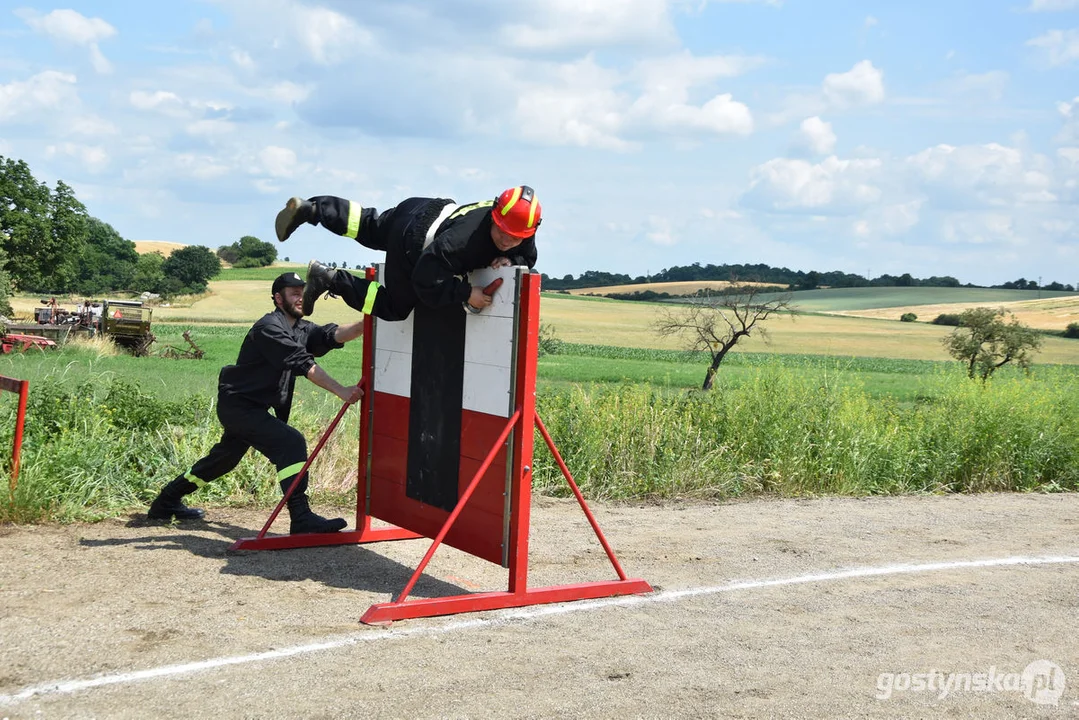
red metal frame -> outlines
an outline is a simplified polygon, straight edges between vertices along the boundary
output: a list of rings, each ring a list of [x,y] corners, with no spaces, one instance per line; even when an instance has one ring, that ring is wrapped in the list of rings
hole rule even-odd
[[[516,383],[517,406],[436,535],[429,549],[394,601],[372,605],[359,620],[367,624],[385,624],[397,620],[652,592],[652,587],[643,579],[627,577],[535,408],[539,326],[539,275],[526,273],[521,276]],[[469,502],[478,484],[512,432],[512,452],[510,475],[510,508],[507,562],[509,574],[508,590],[409,600],[409,594]],[[528,589],[528,536],[530,524],[534,428],[540,431],[613,567],[618,579]],[[361,411],[356,530],[342,533],[266,537],[266,532],[286,501],[283,497],[257,538],[239,540],[231,549],[277,549],[360,543],[425,537],[397,526],[375,529],[371,528],[369,451],[374,399],[370,381],[361,380],[365,387]],[[366,379],[373,376],[374,320],[368,316],[364,323],[363,365]],[[300,474],[304,473],[348,407],[347,403],[327,430]]]
[[[16,489],[20,463],[20,458],[28,396],[29,381],[16,379],[0,376],[0,390],[18,393],[19,399],[13,445],[11,472],[9,483],[10,497],[13,501]]]

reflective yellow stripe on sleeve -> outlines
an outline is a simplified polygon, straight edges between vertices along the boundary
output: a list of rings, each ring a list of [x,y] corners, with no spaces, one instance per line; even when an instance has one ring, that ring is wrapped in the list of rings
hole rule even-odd
[[[353,201],[349,201],[349,208],[347,228],[345,236],[354,239],[357,237],[361,219],[362,207],[360,204]]]
[[[381,286],[376,282],[372,281],[369,285],[367,292],[366,292],[364,304],[361,312],[366,315],[370,315],[372,311],[378,291]]]
[[[294,464],[286,467],[279,470],[276,477],[278,481],[280,481],[298,474],[303,468],[305,462],[294,463]]]
[[[488,200],[466,205],[459,208],[448,218],[450,219],[454,219],[474,210],[482,208],[491,207],[495,204],[493,200]]]
[[[207,482],[199,478],[189,471],[184,474],[184,478],[196,485],[200,489],[205,486]]]

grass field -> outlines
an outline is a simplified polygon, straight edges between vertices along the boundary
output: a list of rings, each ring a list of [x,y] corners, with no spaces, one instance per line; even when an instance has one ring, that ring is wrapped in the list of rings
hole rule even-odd
[[[754,337],[726,358],[711,393],[698,393],[707,360],[660,344],[650,329],[651,318],[665,306],[554,294],[543,298],[542,317],[564,343],[560,351],[540,357],[537,403],[543,418],[585,491],[593,496],[634,497],[685,495],[732,497],[763,492],[783,495],[1074,489],[1079,481],[1079,381],[1079,342],[1050,337],[1030,377],[1007,367],[988,386],[967,380],[959,363],[944,360],[939,340],[949,329],[925,324],[806,314],[769,323],[777,341],[769,348]],[[17,495],[0,508],[0,520],[95,519],[145,504],[162,484],[207,452],[221,432],[212,411],[219,369],[233,361],[250,322],[270,308],[266,279],[217,281],[213,293],[185,308],[161,308],[156,312],[158,344],[185,347],[180,335],[187,328],[206,354],[202,361],[111,355],[86,347],[0,356],[0,374],[31,380],[31,408]],[[354,487],[358,417],[353,411],[315,464],[313,489],[347,503]],[[250,453],[235,471],[205,491],[202,499],[211,503],[268,503],[278,497],[270,464]],[[309,438],[317,437],[339,405],[334,397],[301,379],[291,422]],[[322,358],[319,363],[343,383],[360,379],[361,346],[358,342]],[[538,488],[559,493],[558,468],[545,452],[538,451],[534,474]],[[321,300],[314,321],[357,319],[340,300]],[[14,404],[0,401],[0,444],[11,441]],[[183,322],[159,322],[170,313],[191,318]]]
[[[824,314],[800,314],[773,318],[765,325],[770,341],[757,334],[740,343],[735,352],[821,355],[936,360],[949,360],[940,342],[952,329],[921,322],[905,323],[891,320]],[[572,343],[586,343],[637,348],[683,349],[679,340],[657,336],[651,327],[661,311],[671,306],[661,303],[641,303],[545,292],[541,306],[541,322],[554,328],[557,338]],[[222,275],[228,279],[211,281],[209,294],[188,303],[154,309],[155,334],[168,334],[163,323],[194,326],[234,324],[246,327],[272,309],[268,284],[282,270],[278,268],[227,270]],[[1036,357],[1038,363],[1079,364],[1079,342],[1058,337],[1045,336],[1043,350]],[[317,322],[351,323],[360,316],[338,299],[320,299],[312,319]],[[985,291],[959,288],[973,297],[996,298],[993,303],[1028,291]],[[11,300],[18,314],[28,316],[41,298],[22,295]],[[894,290],[952,290],[927,288],[880,289],[884,304],[896,301]],[[848,304],[869,304],[865,292],[846,295]],[[821,299],[817,306],[841,307],[841,301],[835,297]],[[1062,306],[1076,298],[1072,296],[1040,301]],[[928,293],[917,293],[922,300],[936,296]],[[836,293],[841,291],[808,291],[812,293]]]
[[[796,315],[774,318],[765,325],[770,341],[759,336],[751,336],[737,346],[736,352],[764,352],[909,359],[944,360],[950,359],[940,342],[952,329],[925,323],[915,323],[826,315]],[[646,303],[595,298],[578,298],[561,294],[545,294],[541,306],[541,319],[554,327],[558,338],[575,343],[595,343],[627,347],[681,349],[680,343],[672,338],[659,338],[651,329],[656,318],[667,306],[660,303]],[[1036,356],[1039,363],[1079,364],[1079,342],[1058,337],[1045,337],[1043,351]]]

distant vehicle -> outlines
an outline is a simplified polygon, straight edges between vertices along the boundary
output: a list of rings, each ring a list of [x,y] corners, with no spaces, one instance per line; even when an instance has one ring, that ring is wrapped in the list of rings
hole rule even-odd
[[[63,329],[63,339],[68,337],[68,330],[75,332],[100,333],[136,356],[149,356],[151,345],[157,340],[151,331],[152,310],[140,301],[116,300],[104,300],[92,305],[86,303],[77,310],[72,311],[59,307],[45,307],[35,308],[35,321],[42,332],[50,328],[56,331]],[[27,330],[35,326],[9,325],[8,330]]]
[[[151,330],[152,308],[144,307],[142,301],[104,300],[102,304],[99,331],[118,345],[127,349],[135,356],[145,356],[149,354],[151,346],[156,339]]]

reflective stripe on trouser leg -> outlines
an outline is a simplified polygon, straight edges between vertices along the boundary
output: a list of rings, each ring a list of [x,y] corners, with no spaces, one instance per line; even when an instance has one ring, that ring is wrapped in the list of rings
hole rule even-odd
[[[184,478],[190,482],[194,484],[200,489],[206,486],[207,482],[203,480],[192,474],[193,472],[189,471],[184,474]]]
[[[349,238],[356,239],[358,234],[361,220],[361,216],[363,208],[360,204],[350,200],[348,213],[347,228],[344,236]]]
[[[295,463],[279,470],[277,474],[276,479],[280,481],[293,476],[300,472],[307,461]]]

